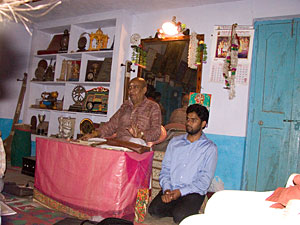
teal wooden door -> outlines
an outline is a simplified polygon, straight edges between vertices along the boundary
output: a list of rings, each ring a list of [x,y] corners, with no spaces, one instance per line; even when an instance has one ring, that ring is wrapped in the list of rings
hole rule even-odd
[[[296,19],[295,20],[295,25],[294,25],[296,32],[296,48],[295,67],[295,71],[293,85],[293,97],[291,121],[290,148],[295,150],[291,152],[291,154],[289,157],[289,168],[291,168],[291,171],[300,173],[300,18]]]
[[[290,173],[299,171],[299,131],[296,126],[299,115],[299,96],[300,90],[299,83],[299,70],[300,36],[299,24],[297,20],[284,20],[282,21],[263,21],[255,23],[255,35],[253,56],[250,99],[249,106],[249,113],[243,181],[242,185],[243,189],[260,191],[273,190],[280,186],[284,186]]]

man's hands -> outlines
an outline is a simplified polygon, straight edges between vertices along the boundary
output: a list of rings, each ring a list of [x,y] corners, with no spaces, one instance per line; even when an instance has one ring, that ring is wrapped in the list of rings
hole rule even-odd
[[[168,203],[174,200],[177,200],[181,195],[181,193],[179,189],[176,189],[172,191],[168,189],[169,190],[166,190],[162,196],[161,197],[161,198],[164,203]]]
[[[86,141],[91,138],[97,137],[98,135],[98,133],[95,129],[93,132],[85,135],[78,139],[81,140]]]
[[[128,130],[133,137],[135,138],[139,138],[143,139],[144,133],[140,130],[136,124],[131,124],[133,125],[129,128],[128,129]]]

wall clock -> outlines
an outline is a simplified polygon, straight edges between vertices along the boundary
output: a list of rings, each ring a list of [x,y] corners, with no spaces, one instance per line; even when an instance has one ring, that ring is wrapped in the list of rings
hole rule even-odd
[[[90,119],[86,118],[84,119],[80,122],[80,130],[81,134],[86,135],[84,134],[92,133],[92,132],[95,128],[93,123]]]
[[[137,33],[135,33],[131,35],[130,42],[133,46],[134,45],[138,46],[140,44],[141,36]]]

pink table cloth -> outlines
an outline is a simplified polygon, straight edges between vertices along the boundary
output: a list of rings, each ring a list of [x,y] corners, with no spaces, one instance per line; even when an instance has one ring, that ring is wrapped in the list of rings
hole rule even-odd
[[[63,140],[51,138],[36,138],[36,151],[35,188],[43,194],[65,205],[92,216],[111,217],[115,217],[133,220],[134,216],[134,211],[136,196],[139,188],[149,188],[150,177],[152,166],[153,152],[149,152],[141,154],[133,152],[128,152],[104,149],[77,144],[67,142]]]

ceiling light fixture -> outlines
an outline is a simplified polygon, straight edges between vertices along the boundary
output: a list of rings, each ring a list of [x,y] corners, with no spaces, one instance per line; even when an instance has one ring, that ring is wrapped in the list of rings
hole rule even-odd
[[[29,33],[32,34],[27,25],[27,23],[31,23],[30,19],[27,18],[28,16],[33,17],[40,17],[45,15],[55,7],[60,4],[61,4],[61,1],[55,0],[51,0],[47,2],[49,3],[42,4],[35,6],[30,5],[30,3],[36,2],[40,0],[0,0],[0,22],[3,22],[6,18],[7,20],[17,22],[15,23],[21,22]],[[37,11],[39,10],[45,10],[45,11],[39,14],[35,15],[30,12]]]
[[[176,18],[174,15],[171,22],[167,22],[163,23],[162,28],[160,29],[158,29],[157,36],[158,38],[175,37],[181,36],[184,35],[188,35],[189,33],[189,29],[186,29],[186,25],[180,22],[176,22]]]
[[[176,35],[179,33],[177,27],[177,25],[175,23],[171,22],[166,22],[162,25],[162,29],[163,33],[164,33],[171,36]]]

